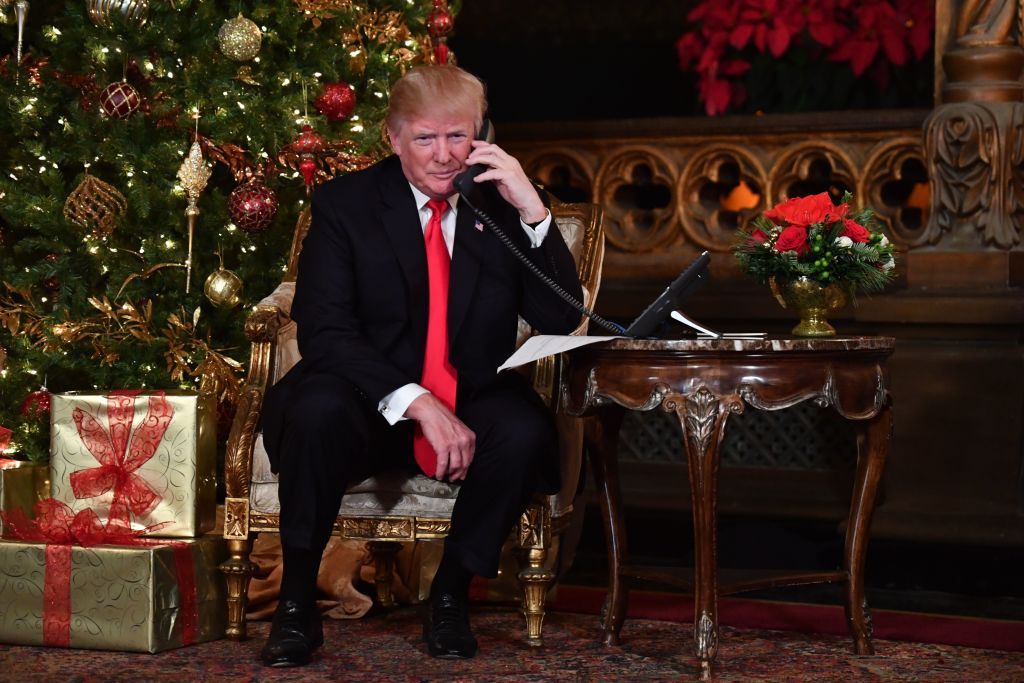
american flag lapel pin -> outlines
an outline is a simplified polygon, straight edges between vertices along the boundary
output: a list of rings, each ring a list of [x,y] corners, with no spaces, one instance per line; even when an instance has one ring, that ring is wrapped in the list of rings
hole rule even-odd
[[[474,228],[478,231],[483,231],[484,227],[481,221],[477,220],[479,221],[475,221],[474,226]]]

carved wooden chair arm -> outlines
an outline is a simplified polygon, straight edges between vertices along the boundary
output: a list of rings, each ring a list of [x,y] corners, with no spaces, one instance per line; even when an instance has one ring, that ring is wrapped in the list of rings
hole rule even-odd
[[[290,321],[289,315],[276,305],[265,303],[259,303],[247,319],[245,325],[245,334],[249,341],[253,343],[264,342],[274,344],[276,340],[279,329]]]

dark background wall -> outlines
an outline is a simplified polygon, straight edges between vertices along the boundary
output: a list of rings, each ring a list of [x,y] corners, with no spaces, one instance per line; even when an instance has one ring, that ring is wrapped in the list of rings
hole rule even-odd
[[[680,73],[674,43],[684,31],[685,17],[692,3],[678,0],[641,0],[606,2],[587,0],[525,0],[514,2],[495,0],[464,0],[450,43],[460,65],[482,78],[488,84],[492,118],[498,121],[572,120],[697,114],[700,110],[692,75]]]

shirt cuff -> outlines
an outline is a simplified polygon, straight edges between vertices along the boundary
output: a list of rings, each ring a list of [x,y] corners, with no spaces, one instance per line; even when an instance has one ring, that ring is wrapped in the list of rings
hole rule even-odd
[[[430,391],[418,384],[410,383],[397,389],[384,397],[378,404],[378,410],[391,426],[401,421],[407,419],[404,414],[408,407],[415,399]]]
[[[552,215],[549,209],[547,215],[540,223],[532,227],[521,219],[521,224],[528,237],[532,248],[537,248],[542,244],[547,234],[552,222]]]

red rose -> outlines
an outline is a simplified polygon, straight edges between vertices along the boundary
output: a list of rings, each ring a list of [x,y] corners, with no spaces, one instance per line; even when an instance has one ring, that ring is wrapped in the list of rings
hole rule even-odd
[[[807,252],[809,246],[807,236],[807,228],[793,225],[786,228],[782,231],[775,245],[775,249],[779,252],[794,251],[800,256]]]
[[[768,240],[768,235],[763,231],[759,229],[755,229],[750,236],[752,244],[762,244]]]
[[[764,216],[775,223],[781,225],[806,226],[827,221],[839,220],[845,216],[849,208],[845,203],[838,206],[834,206],[827,192],[810,196],[793,198],[782,203],[765,212]]]
[[[869,231],[863,226],[850,219],[844,219],[844,228],[840,236],[849,237],[853,242],[862,243],[867,243],[869,239],[870,235]]]

